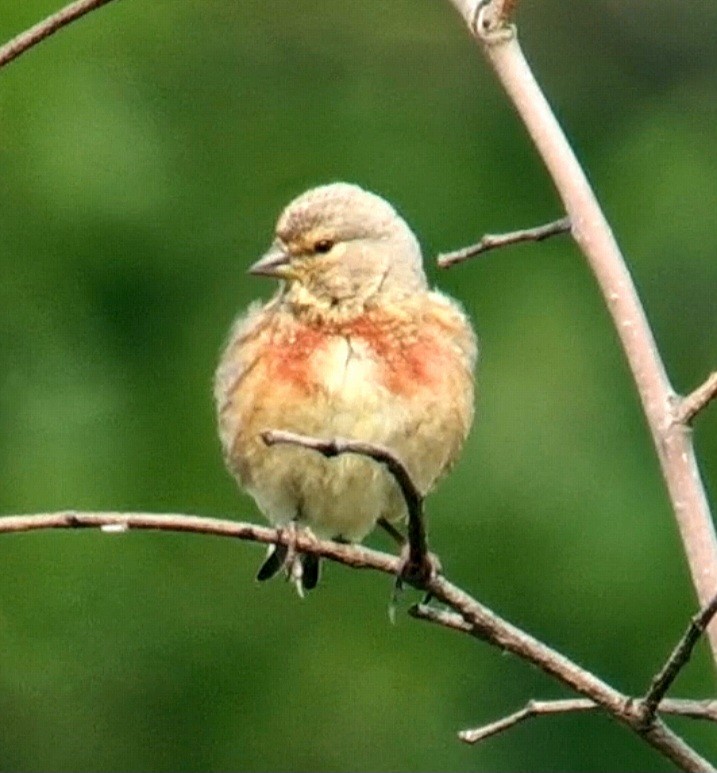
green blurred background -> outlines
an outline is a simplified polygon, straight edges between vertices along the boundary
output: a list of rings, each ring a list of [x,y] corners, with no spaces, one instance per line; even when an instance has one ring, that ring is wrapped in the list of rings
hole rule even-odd
[[[0,73],[0,512],[13,513],[63,509],[173,511],[261,520],[223,469],[215,429],[210,379],[233,315],[272,287],[244,271],[267,245],[279,209],[307,186],[340,179],[357,182],[391,199],[423,240],[431,281],[464,302],[482,340],[477,423],[460,464],[430,501],[431,537],[449,575],[493,608],[628,692],[641,692],[695,610],[694,596],[656,460],[617,339],[583,258],[567,238],[502,251],[444,273],[432,267],[435,253],[469,243],[483,233],[533,225],[562,215],[555,193],[523,130],[449,2],[417,1],[126,0],[109,5],[48,40]],[[194,536],[46,532],[0,538],[0,766],[1,770],[192,771],[660,771],[671,766],[626,731],[599,715],[539,719],[472,749],[457,742],[455,731],[495,719],[534,699],[569,695],[533,668],[471,639],[406,618],[388,623],[389,578],[329,565],[322,586],[302,602],[283,581],[256,586],[253,576],[264,550],[251,544]],[[688,392],[717,365],[717,5],[712,1],[526,2],[520,14],[522,44],[591,178],[626,254],[675,385]],[[4,41],[57,7],[46,0],[0,0],[0,36]],[[708,491],[717,495],[717,407],[699,419],[695,439]],[[703,644],[677,684],[676,696],[713,696],[714,673]],[[714,726],[675,720],[672,724],[706,755],[717,756]]]

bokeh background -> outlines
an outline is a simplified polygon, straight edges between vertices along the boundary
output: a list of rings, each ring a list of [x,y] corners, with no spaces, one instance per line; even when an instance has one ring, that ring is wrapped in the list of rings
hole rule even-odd
[[[421,237],[432,282],[460,299],[476,322],[482,342],[477,422],[460,465],[430,500],[431,538],[448,574],[487,604],[627,692],[642,691],[696,607],[678,536],[629,373],[591,274],[568,238],[508,249],[443,273],[433,267],[435,253],[471,242],[483,233],[534,225],[562,215],[551,181],[450,3],[400,0],[266,2],[262,0],[126,0],[108,5],[47,41],[0,72],[0,513],[63,509],[167,511],[261,519],[223,469],[214,427],[210,380],[229,324],[250,299],[273,292],[267,282],[244,273],[269,242],[275,217],[289,199],[311,185],[341,179],[359,182],[391,199]],[[671,767],[625,730],[597,715],[541,719],[472,749],[457,742],[455,732],[516,710],[528,699],[568,695],[536,670],[475,641],[406,618],[388,624],[389,578],[328,565],[321,588],[301,602],[281,580],[259,586],[252,580],[264,549],[247,543],[194,536],[46,532],[0,538],[0,770],[267,771],[660,771]],[[717,7],[712,0],[565,2],[524,3],[520,15],[522,44],[592,180],[626,254],[675,385],[688,392],[717,364]],[[0,36],[4,41],[57,7],[46,0],[0,0]],[[717,498],[717,409],[711,408],[696,426],[696,443],[708,491]],[[712,697],[716,680],[702,644],[674,694]],[[676,720],[672,724],[707,755],[717,756],[715,727]]]

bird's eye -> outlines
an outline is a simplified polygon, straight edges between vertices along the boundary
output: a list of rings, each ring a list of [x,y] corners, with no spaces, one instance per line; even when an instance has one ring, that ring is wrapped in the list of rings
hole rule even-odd
[[[314,245],[314,252],[316,253],[323,254],[327,253],[331,250],[334,245],[334,242],[328,239],[323,239],[317,241]]]

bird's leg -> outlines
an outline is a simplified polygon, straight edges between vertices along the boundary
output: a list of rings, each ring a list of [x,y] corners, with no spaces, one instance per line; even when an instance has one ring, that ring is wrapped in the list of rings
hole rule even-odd
[[[412,577],[413,571],[410,566],[412,555],[406,538],[398,528],[385,518],[381,516],[376,523],[401,546],[401,570],[396,576],[390,598],[388,612],[390,621],[395,624],[396,609],[404,588],[404,576]],[[427,565],[424,571],[427,578],[441,571],[440,561],[434,554],[427,552],[423,558]],[[432,598],[430,590],[422,600],[421,604],[428,604]]]
[[[406,542],[402,548],[400,558],[400,566],[397,578],[421,590],[429,580],[441,573],[442,569],[440,560],[436,554],[427,551],[416,556],[410,543]]]
[[[298,526],[297,519],[293,519],[286,528],[287,542],[287,552],[284,564],[287,579],[293,583],[299,596],[304,598],[304,591],[313,589],[317,584],[319,577],[319,558],[311,554],[301,554],[296,551],[296,542],[299,535],[315,538],[308,526]]]
[[[395,622],[396,608],[406,582],[419,588],[424,587],[426,582],[442,571],[440,560],[435,554],[428,552],[422,555],[420,564],[415,564],[411,552],[411,547],[408,542],[405,542],[401,551],[400,562],[400,567],[395,579],[390,599],[388,612],[391,622]],[[431,591],[427,590],[420,604],[427,605],[434,597]]]
[[[400,573],[395,578],[389,602],[388,611],[389,621],[395,625],[396,619],[396,609],[404,586]],[[394,526],[389,520],[384,517],[380,517],[377,522],[380,527],[403,549],[407,543],[406,538],[399,529]]]
[[[270,546],[267,557],[257,573],[257,580],[262,581],[269,579],[274,576],[281,570],[285,572],[287,580],[293,583],[300,597],[304,596],[304,590],[312,590],[316,585],[319,578],[319,558],[311,554],[300,554],[295,547],[299,535],[313,537],[313,534],[308,527],[298,525],[297,520],[293,519],[285,526],[278,528],[283,541]]]
[[[378,519],[378,525],[399,545],[403,547],[406,542],[406,537],[389,521],[386,518],[382,517]]]
[[[286,540],[286,546],[287,550],[284,562],[284,567],[288,579],[294,580],[294,565],[298,563],[297,559],[296,542],[298,531],[296,520],[294,519],[282,529],[282,535]]]
[[[286,579],[294,585],[298,595],[302,598],[304,597],[303,574],[303,565],[301,558],[296,549],[296,540],[298,533],[298,528],[295,520],[292,520],[285,529],[285,533],[287,540],[287,553],[284,562],[284,568],[286,575]]]

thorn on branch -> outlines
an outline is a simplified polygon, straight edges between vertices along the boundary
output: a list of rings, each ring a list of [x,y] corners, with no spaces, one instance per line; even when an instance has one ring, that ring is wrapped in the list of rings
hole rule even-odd
[[[677,406],[675,418],[676,422],[686,425],[690,424],[694,419],[711,401],[717,397],[717,371],[713,371],[703,384],[698,387],[690,394],[682,399]]]
[[[663,699],[669,689],[682,669],[688,661],[696,644],[717,612],[717,594],[709,604],[692,617],[687,629],[663,666],[653,679],[646,694],[640,703],[643,720],[647,726],[654,721],[658,709],[662,709]]]
[[[566,233],[571,230],[571,224],[569,218],[565,217],[547,224],[535,227],[502,234],[485,234],[476,244],[457,250],[440,254],[437,259],[437,263],[440,268],[447,268],[493,249],[530,241],[539,242],[556,235]]]
[[[267,445],[285,444],[298,446],[313,450],[329,458],[348,453],[362,455],[386,466],[398,485],[406,503],[408,514],[408,535],[407,553],[399,577],[415,587],[422,587],[439,569],[436,559],[429,554],[424,519],[424,498],[403,462],[391,451],[383,446],[363,441],[344,439],[321,439],[287,431],[270,429],[262,432],[261,437]]]

